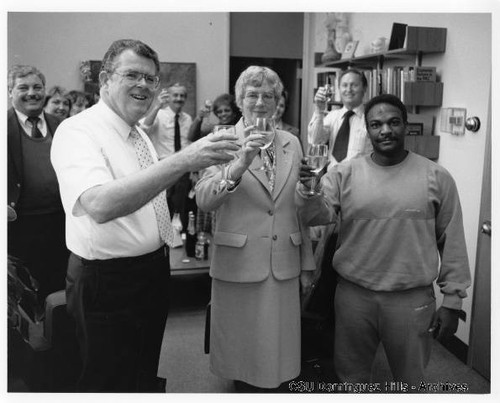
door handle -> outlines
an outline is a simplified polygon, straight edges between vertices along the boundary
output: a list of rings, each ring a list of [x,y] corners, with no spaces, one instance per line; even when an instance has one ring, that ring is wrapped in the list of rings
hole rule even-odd
[[[482,225],[481,229],[481,233],[491,236],[491,221],[489,220],[485,220]]]

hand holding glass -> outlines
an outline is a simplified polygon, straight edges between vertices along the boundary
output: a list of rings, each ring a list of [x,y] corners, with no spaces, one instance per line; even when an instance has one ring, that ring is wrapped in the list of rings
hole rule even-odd
[[[227,185],[229,186],[233,186],[235,182],[232,180],[228,178],[227,167],[229,163],[223,163],[225,164],[221,164],[221,178],[220,182],[219,182],[221,186]],[[235,126],[233,125],[215,125],[213,131],[215,133],[220,131],[222,135],[223,134],[230,134],[234,135],[235,133]],[[236,152],[233,153],[233,155],[236,159]]]
[[[306,156],[308,165],[312,167],[312,172],[316,175],[311,178],[311,186],[308,195],[316,195],[315,189],[317,180],[317,176],[322,169],[327,165],[328,161],[328,145],[324,144],[309,144],[308,151]]]

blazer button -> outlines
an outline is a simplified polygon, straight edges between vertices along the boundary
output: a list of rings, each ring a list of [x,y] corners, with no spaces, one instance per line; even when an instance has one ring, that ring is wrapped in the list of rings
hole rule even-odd
[[[277,240],[278,236],[277,238],[277,235],[273,235],[272,239],[275,240]]]
[[[18,183],[15,185],[19,188],[22,186],[20,185],[22,184]]]
[[[10,205],[13,207],[16,205],[15,202],[11,202]]]

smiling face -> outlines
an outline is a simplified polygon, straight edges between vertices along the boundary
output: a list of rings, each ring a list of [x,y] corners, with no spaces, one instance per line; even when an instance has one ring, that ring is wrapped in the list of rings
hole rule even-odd
[[[138,82],[129,82],[124,75],[129,72],[136,72],[146,74],[152,76],[156,75],[155,63],[151,59],[137,55],[132,49],[127,49],[115,58],[114,63],[114,70],[111,72],[102,71],[100,74],[101,86],[101,96],[104,102],[117,114],[126,122],[131,126],[135,125],[139,119],[143,117],[148,110],[154,98],[155,89],[147,85],[143,77]]]
[[[220,104],[214,111],[214,113],[219,120],[219,123],[223,125],[226,124],[230,124],[234,119],[234,112],[229,104]]]
[[[340,94],[342,103],[349,109],[357,108],[357,106],[361,105],[366,89],[363,85],[361,77],[355,73],[347,73],[342,76],[339,85]]]
[[[172,110],[176,113],[180,112],[185,104],[187,96],[187,92],[185,87],[181,86],[174,86],[167,89],[170,95],[169,100],[169,105]]]
[[[68,117],[70,109],[70,103],[68,99],[60,94],[56,93],[48,100],[46,105],[44,109],[46,113],[54,115],[62,119],[64,119]]]
[[[402,112],[396,106],[386,103],[381,103],[373,106],[368,112],[366,119],[368,132],[374,151],[374,157],[375,161],[384,165],[391,165],[402,160],[406,154],[404,147],[404,141],[407,130],[407,126],[403,119]]]
[[[10,99],[14,108],[28,116],[33,117],[38,116],[42,111],[45,98],[45,87],[40,77],[34,74],[31,74],[24,77],[17,77],[13,86],[9,92]]]
[[[272,86],[265,81],[261,86],[257,87],[249,85],[246,87],[244,91],[242,112],[244,117],[247,122],[253,122],[258,117],[272,117],[275,112],[277,104],[274,91]]]

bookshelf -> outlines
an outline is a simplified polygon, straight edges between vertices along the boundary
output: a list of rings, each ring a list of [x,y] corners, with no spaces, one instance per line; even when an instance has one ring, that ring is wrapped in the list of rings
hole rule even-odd
[[[432,135],[433,119],[419,119],[419,107],[425,107],[436,108],[442,105],[444,83],[437,81],[435,67],[422,67],[422,59],[427,54],[446,52],[446,42],[447,28],[441,28],[409,26],[405,24],[394,23],[392,29],[391,36],[387,50],[383,52],[367,54],[316,65],[315,69],[318,81],[322,81],[329,74],[334,78],[338,71],[350,68],[356,68],[364,72],[368,82],[368,88],[365,101],[376,95],[383,93],[391,93],[399,97],[407,107],[413,120],[408,122],[423,125],[422,135],[407,136],[406,147],[410,150],[432,159],[437,159],[439,155],[439,137]],[[335,106],[341,100],[337,98],[331,103]],[[324,76],[319,79],[320,74]]]

